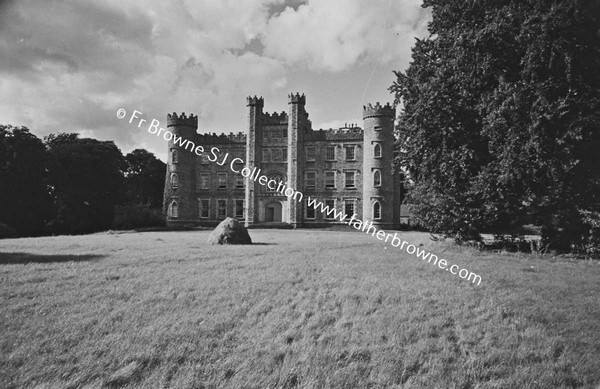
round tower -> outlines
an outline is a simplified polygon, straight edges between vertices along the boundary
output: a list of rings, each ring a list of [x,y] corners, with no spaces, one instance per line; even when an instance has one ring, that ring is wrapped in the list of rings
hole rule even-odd
[[[174,134],[168,142],[168,159],[165,183],[163,211],[166,217],[167,224],[172,225],[181,224],[185,225],[192,224],[198,219],[198,202],[194,200],[194,193],[196,185],[195,162],[195,155],[189,145],[186,150],[187,141],[196,142],[196,137],[198,125],[198,118],[192,114],[188,116],[184,113],[178,116],[175,112],[167,115],[167,131]],[[182,141],[174,142],[181,137]]]
[[[392,169],[394,142],[394,128],[395,110],[389,103],[382,107],[378,102],[374,105],[363,106],[364,135],[363,154],[363,210],[362,221],[371,220],[373,224],[385,228],[394,227],[394,180]]]

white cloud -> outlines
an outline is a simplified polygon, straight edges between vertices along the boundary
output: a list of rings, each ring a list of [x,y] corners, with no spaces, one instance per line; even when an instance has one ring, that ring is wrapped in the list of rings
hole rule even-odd
[[[165,153],[164,142],[118,120],[115,115],[117,108],[141,110],[146,117],[165,121],[167,112],[178,111],[198,113],[200,130],[212,131],[244,131],[245,117],[245,96],[263,95],[267,101],[279,101],[287,96],[288,72],[304,67],[307,79],[313,71],[338,71],[351,68],[358,63],[379,58],[383,41],[384,47],[381,62],[407,61],[413,40],[404,38],[423,28],[423,15],[416,2],[349,0],[316,0],[303,4],[298,0],[212,0],[173,2],[107,0],[99,3],[92,0],[39,2],[32,0],[0,3],[0,124],[28,125],[39,137],[55,131],[75,131],[102,139],[113,139],[126,151],[144,145],[163,157]],[[382,42],[382,30],[387,4],[391,5],[384,37]]]
[[[421,9],[419,1],[409,0],[400,1],[396,0],[317,0],[301,6],[296,10],[289,8],[269,21],[264,34],[265,52],[273,57],[282,59],[288,64],[300,64],[311,70],[334,72],[344,70],[362,61],[378,59],[383,63],[397,60],[401,57],[406,57],[406,46],[410,47],[413,43],[412,39],[406,39],[407,36],[423,35],[426,26],[427,14]]]

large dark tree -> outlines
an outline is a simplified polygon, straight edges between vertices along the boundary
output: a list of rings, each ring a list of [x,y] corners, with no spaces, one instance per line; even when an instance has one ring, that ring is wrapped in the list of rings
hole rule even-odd
[[[64,233],[86,233],[110,228],[112,224],[114,215],[114,206],[123,201],[123,171],[125,167],[124,157],[121,152],[112,141],[102,141],[86,138],[79,138],[78,134],[70,134],[62,133],[57,135],[49,135],[45,140],[52,158],[52,167],[57,214],[52,227],[54,231]]]
[[[48,157],[44,143],[25,127],[17,127],[0,125],[0,223],[4,223],[15,229],[21,235],[36,235],[42,233],[47,222],[53,216],[53,208],[48,185],[47,165]]]
[[[476,238],[483,229],[504,227],[530,220],[542,226],[543,241],[554,248],[564,251],[589,246],[600,199],[600,70],[600,2],[583,0],[426,0],[423,5],[431,8],[433,19],[429,26],[430,38],[418,41],[413,49],[413,60],[406,72],[397,72],[398,79],[391,88],[404,108],[400,121],[398,162],[408,174],[412,183],[409,194],[417,215],[430,230],[463,239]]]
[[[125,156],[127,167],[125,173],[126,201],[131,204],[147,206],[151,208],[158,208],[162,207],[163,195],[164,179],[166,172],[166,164],[161,161],[151,153],[144,149],[136,149]]]

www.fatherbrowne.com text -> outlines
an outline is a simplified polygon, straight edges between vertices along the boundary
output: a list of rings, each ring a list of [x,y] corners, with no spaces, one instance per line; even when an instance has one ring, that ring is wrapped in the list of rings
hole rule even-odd
[[[349,215],[330,207],[308,195],[306,200],[307,206],[319,211],[331,219],[338,220],[351,226],[357,230],[370,234],[374,237],[419,258],[459,277],[480,285],[482,277],[455,264],[450,265],[447,260],[400,239],[396,232],[392,234],[376,228],[371,221],[358,219],[357,214]],[[244,167],[245,163],[241,158],[236,157],[229,160],[229,167],[232,172],[239,174],[285,196],[291,200],[302,202],[304,197],[303,193],[287,186],[287,182],[277,181],[261,174],[261,169]],[[147,128],[148,132],[169,141],[200,156],[207,154],[208,160],[222,166],[228,162],[229,153],[222,155],[218,147],[213,147],[209,150],[205,150],[204,146],[196,144],[190,140],[180,137],[166,129],[162,128],[158,120],[152,119]],[[141,128],[143,124],[148,122],[141,117],[142,113],[136,110],[130,115],[129,124],[136,124],[133,120],[137,120],[137,127]],[[126,117],[126,111],[121,107],[117,112],[117,118],[122,119]]]

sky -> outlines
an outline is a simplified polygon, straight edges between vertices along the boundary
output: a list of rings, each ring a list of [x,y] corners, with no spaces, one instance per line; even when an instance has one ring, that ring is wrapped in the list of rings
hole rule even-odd
[[[115,117],[119,107],[130,113],[138,109],[147,120],[156,119],[166,127],[166,113],[182,112],[198,114],[199,132],[237,132],[246,130],[246,96],[264,96],[266,112],[287,111],[288,93],[306,93],[306,107],[314,128],[336,128],[348,123],[362,124],[362,106],[369,103],[394,101],[388,89],[395,78],[393,70],[403,70],[408,66],[415,37],[426,37],[430,15],[419,0],[192,0],[170,1],[138,0],[15,0],[0,0],[0,123],[27,127],[39,137],[58,132],[79,132],[81,136],[114,141],[124,154],[138,148],[146,148],[164,161],[167,153],[166,141]]]

